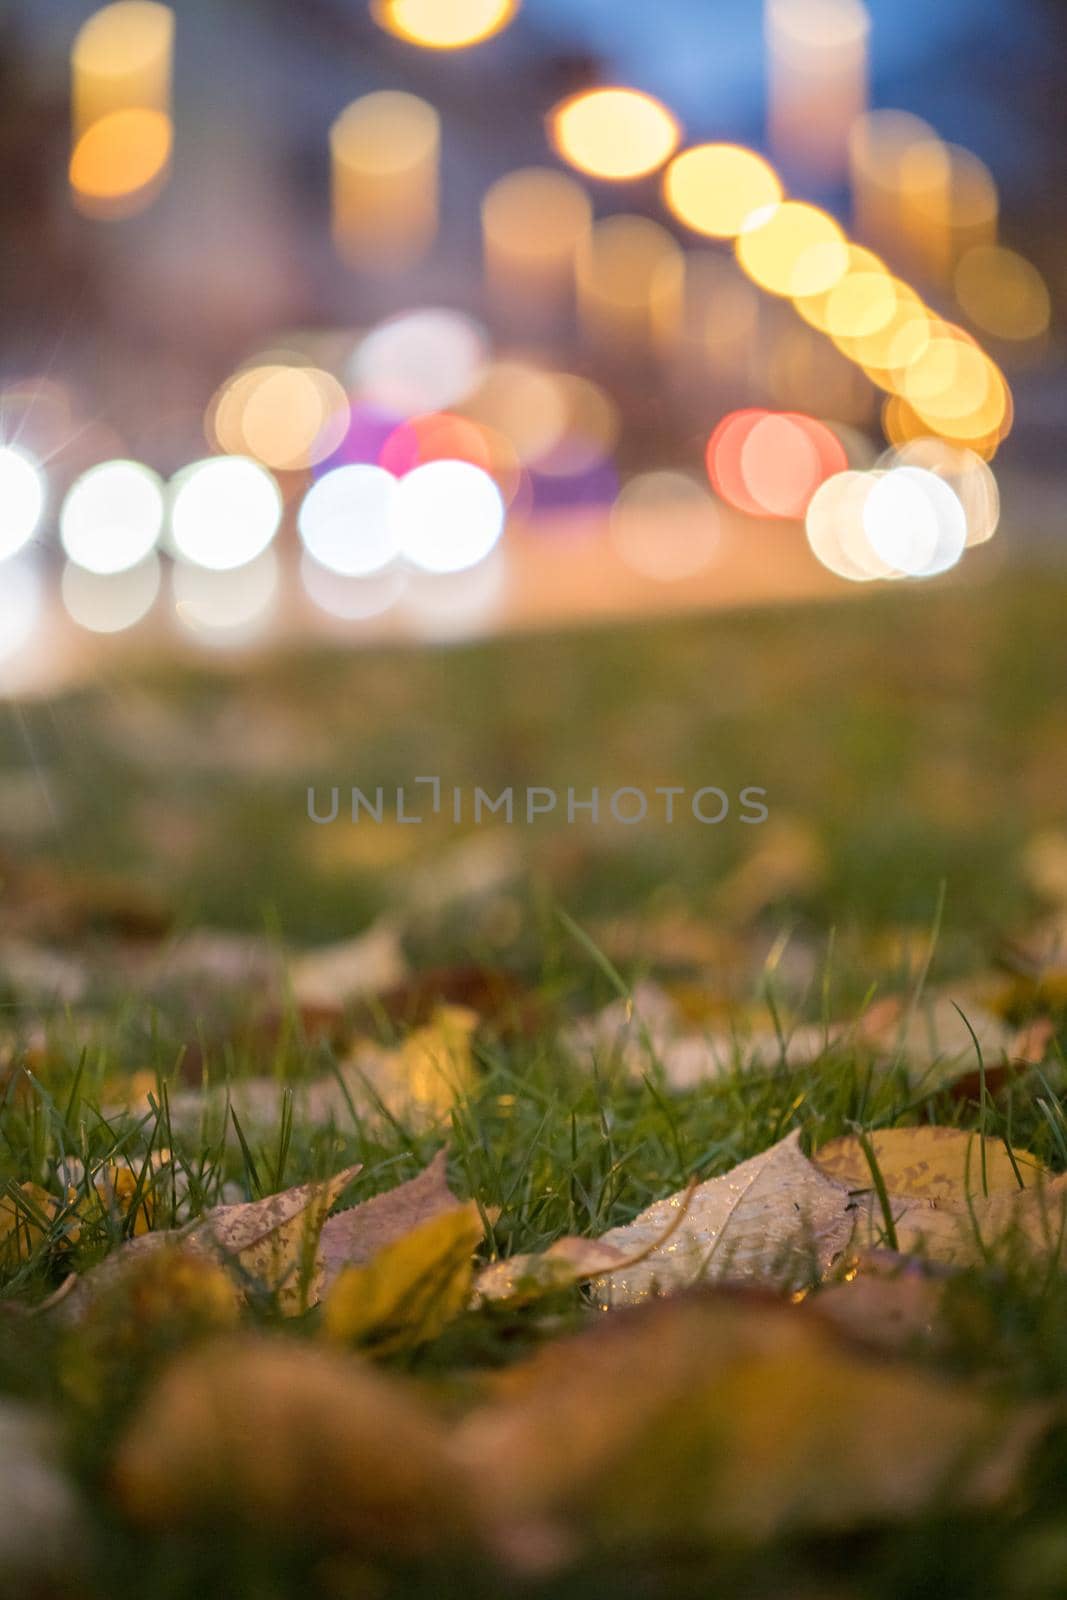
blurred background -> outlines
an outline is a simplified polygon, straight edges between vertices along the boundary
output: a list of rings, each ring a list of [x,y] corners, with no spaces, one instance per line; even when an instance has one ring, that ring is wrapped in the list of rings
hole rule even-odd
[[[793,893],[828,916],[840,904],[925,916],[947,871],[986,919],[1021,901],[1020,850],[1060,819],[1060,435],[1067,405],[1057,312],[1067,284],[1061,216],[1067,116],[1056,0],[663,0],[656,8],[588,0],[186,0],[177,5],[13,0],[0,19],[0,687],[8,697],[0,828],[9,848],[129,866],[171,883],[201,882],[189,912],[253,923],[277,899],[300,932],[382,908],[385,838],[315,847],[314,883],[282,888],[281,845],[308,783],[462,769],[456,782],[692,776],[769,785],[779,853],[755,909]],[[609,846],[618,899],[684,877],[699,899],[754,842],[709,835]],[[549,866],[583,884],[574,830]],[[224,843],[199,839],[204,807],[225,820]],[[395,859],[440,847],[428,828]],[[161,688],[168,663],[193,676]]]

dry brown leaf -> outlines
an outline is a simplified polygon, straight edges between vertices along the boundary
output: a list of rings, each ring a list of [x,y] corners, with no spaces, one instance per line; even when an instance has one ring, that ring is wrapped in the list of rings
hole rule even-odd
[[[449,1188],[447,1180],[447,1151],[442,1148],[424,1170],[411,1180],[327,1218],[320,1235],[319,1256],[322,1273],[321,1293],[326,1294],[343,1267],[365,1265],[382,1249],[408,1234],[421,1223],[444,1212],[457,1208],[461,1203]]]
[[[801,1153],[797,1131],[724,1175],[654,1203],[628,1225],[611,1230],[600,1240],[630,1256],[650,1247],[638,1264],[594,1283],[594,1293],[601,1304],[632,1302],[703,1281],[798,1285],[824,1273],[848,1244],[854,1224],[854,1206],[845,1187],[822,1173]]]
[[[605,1319],[579,1335],[556,1341],[502,1379],[497,1396],[460,1426],[458,1443],[489,1515],[504,1532],[505,1547],[581,1548],[663,1541],[673,1537],[759,1541],[793,1531],[838,1530],[915,1515],[943,1496],[952,1506],[992,1505],[1011,1491],[1050,1415],[1044,1406],[1003,1407],[989,1395],[852,1349],[807,1311],[757,1293],[693,1294]]]
[[[472,1519],[465,1485],[450,1457],[445,1432],[413,1387],[369,1367],[357,1357],[301,1343],[245,1335],[181,1356],[154,1388],[118,1446],[112,1477],[120,1505],[132,1519],[164,1529],[196,1523],[230,1532],[236,1520],[262,1538],[265,1529],[295,1530],[341,1541],[362,1554],[390,1552],[409,1558],[468,1534]]]

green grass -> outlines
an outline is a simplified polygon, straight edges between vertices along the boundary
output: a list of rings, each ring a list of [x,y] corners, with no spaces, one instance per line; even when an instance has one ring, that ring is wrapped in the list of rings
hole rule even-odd
[[[109,921],[72,932],[32,936],[94,957],[89,997],[71,1014],[7,993],[11,1057],[42,1022],[49,1037],[31,1087],[9,1076],[0,1117],[0,1178],[65,1196],[65,1163],[128,1163],[161,1228],[237,1194],[251,1197],[362,1162],[347,1204],[411,1178],[447,1139],[452,1186],[495,1217],[484,1254],[538,1250],[565,1233],[600,1234],[691,1179],[718,1175],[798,1127],[808,1149],[840,1134],[927,1121],[979,1129],[1067,1169],[1063,1056],[978,1098],[918,1097],[898,1073],[876,1075],[846,1053],[801,1070],[733,1074],[695,1093],[668,1092],[653,1058],[636,1084],[606,1060],[594,1074],[570,1063],[558,1041],[568,1017],[606,1002],[656,960],[616,964],[599,943],[605,919],[626,914],[651,929],[679,913],[761,950],[782,932],[813,956],[807,976],[789,980],[752,964],[745,984],[672,960],[672,973],[793,1020],[855,1014],[871,992],[909,992],[915,967],[886,957],[887,937],[928,931],[944,898],[930,980],[987,969],[1000,936],[1041,909],[1021,864],[1028,839],[1063,822],[1067,772],[1060,753],[1067,687],[1066,586],[1015,581],[995,589],[910,590],[855,604],[425,652],[323,653],[268,661],[247,672],[148,670],[13,712],[0,739],[0,776],[40,772],[54,820],[20,816],[4,836],[6,904],[25,910],[24,873],[36,862],[67,883],[88,872],[118,874],[159,899],[181,928],[211,922],[312,943],[353,933],[384,910],[400,918],[414,965],[470,959],[510,970],[539,1007],[535,1029],[478,1033],[476,1088],[445,1128],[426,1134],[379,1118],[246,1131],[230,1122],[211,1141],[169,1127],[168,1098],[189,1084],[188,1047],[199,1042],[210,1081],[269,1074],[293,1081],[329,1070],[330,1047],[305,1040],[295,1017],[269,1047],[239,1025],[248,996],[210,1002],[182,989],[143,1002],[120,965],[108,969]],[[87,1338],[47,1316],[0,1315],[0,1392],[47,1402],[63,1414],[69,1466],[92,1510],[86,1572],[69,1589],[86,1600],[106,1595],[306,1597],[491,1596],[493,1580],[461,1559],[427,1570],[340,1561],[296,1530],[148,1539],[118,1517],[103,1486],[113,1441],[173,1351],[199,1330],[163,1319],[138,1329],[114,1306]],[[1017,1500],[997,1515],[930,1518],[849,1537],[778,1541],[763,1549],[612,1549],[568,1578],[514,1588],[539,1600],[608,1596],[884,1597],[932,1593],[1051,1600],[1067,1591],[1062,1499],[1067,1441],[1055,1431]],[[800,824],[816,843],[823,866],[731,922],[722,888],[759,842],[761,829],[513,827],[518,865],[512,880],[468,901],[420,910],[416,880],[464,835],[440,825],[360,837],[342,824],[316,831],[303,814],[307,785],[400,783],[426,771],[465,785],[763,785],[774,820]],[[1067,1282],[1031,1261],[1001,1253],[955,1279],[946,1302],[946,1347],[915,1358],[980,1379],[1019,1399],[1067,1393]],[[470,1312],[436,1342],[394,1362],[452,1397],[591,1314],[578,1290],[528,1312]],[[26,1261],[7,1263],[4,1303],[29,1308],[118,1247],[130,1223],[100,1214],[71,1246],[62,1214]],[[154,1071],[156,1109],[143,1118],[104,1114],[124,1077]],[[152,1185],[148,1157],[162,1146],[173,1150],[188,1197]],[[276,1328],[276,1307],[253,1299],[249,1320]],[[314,1337],[314,1316],[284,1327],[290,1338]],[[89,1046],[78,1039],[82,1011],[95,1017]]]

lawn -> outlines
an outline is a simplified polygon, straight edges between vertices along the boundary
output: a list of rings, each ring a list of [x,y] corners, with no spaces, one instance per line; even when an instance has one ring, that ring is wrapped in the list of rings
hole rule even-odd
[[[9,705],[0,737],[0,951],[4,1288],[0,1310],[0,1548],[14,1593],[371,1597],[427,1595],[1050,1596],[1067,1590],[1062,1488],[1067,1461],[1067,1287],[1056,1212],[1066,1150],[1063,965],[1056,931],[1067,900],[1064,583],[1019,575],[981,586],[903,588],[846,603],[434,649],[301,652],[178,668],[145,662],[49,701]],[[848,1237],[823,1258],[813,1219],[773,1167],[766,1214],[711,1234],[700,1288],[606,1311],[613,1269],[543,1267],[555,1241],[600,1239],[666,1196],[681,1196],[652,1263],[696,1229],[707,1184],[796,1133],[797,1180],[848,1210]],[[299,1226],[238,1248],[195,1232],[216,1206],[246,1206],[359,1166],[338,1188],[292,1201]],[[880,1138],[955,1129],[966,1169],[930,1191]],[[348,1210],[415,1179],[444,1149],[450,1188],[377,1234],[379,1211]],[[329,1204],[363,1242],[321,1294],[315,1237]],[[683,789],[673,822],[657,800],[639,824],[611,819],[610,795]],[[515,793],[516,817],[471,817],[474,789]],[[732,799],[721,824],[699,822],[688,799],[707,785]],[[351,787],[387,794],[381,822],[345,817]],[[863,1166],[830,1194],[828,1145],[841,1139]],[[491,1298],[485,1268],[529,1254],[539,1258]],[[742,789],[765,790],[766,822],[740,821]],[[556,791],[556,810],[525,821],[526,790]],[[337,821],[308,820],[308,787],[323,806],[339,787]],[[650,1260],[624,1243],[623,1284]],[[565,810],[598,787],[603,814]],[[798,1245],[772,1249],[785,1210]],[[424,820],[397,820],[397,786]],[[432,812],[424,776],[441,778],[442,809]],[[927,1211],[957,1228],[948,1249]],[[920,1022],[954,1032],[931,1048]]]

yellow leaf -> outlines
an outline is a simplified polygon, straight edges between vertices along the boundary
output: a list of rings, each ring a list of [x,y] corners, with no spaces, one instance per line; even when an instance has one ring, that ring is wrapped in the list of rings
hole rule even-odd
[[[861,1247],[886,1243],[903,1253],[921,1253],[931,1260],[956,1267],[980,1259],[985,1251],[1014,1234],[1044,1256],[1063,1250],[1064,1179],[1053,1179],[1030,1153],[1008,1150],[998,1142],[953,1128],[924,1127],[879,1131],[869,1136],[884,1184],[889,1218],[859,1140],[848,1138],[832,1141],[813,1157],[815,1166],[847,1188],[854,1198],[856,1221],[855,1243]]]
[[[411,1031],[397,1049],[383,1050],[377,1044],[363,1044],[342,1068],[342,1076],[354,1091],[353,1098],[359,1103],[359,1090],[364,1090],[392,1116],[402,1121],[413,1121],[421,1127],[446,1117],[457,1101],[474,1087],[475,1077],[471,1038],[479,1020],[477,1013],[463,1006],[441,1005],[430,1023]]]
[[[426,1220],[402,1238],[384,1248],[365,1266],[348,1268],[339,1275],[325,1302],[325,1328],[329,1338],[350,1343],[358,1343],[383,1356],[414,1347],[433,1339],[466,1308],[470,1295],[473,1270],[472,1255],[483,1234],[481,1217],[473,1201]]]
[[[1013,1151],[1010,1157],[1003,1142],[949,1127],[924,1126],[873,1131],[868,1137],[888,1193],[942,1201],[1017,1191],[1021,1187],[1032,1187],[1042,1173],[1041,1166],[1029,1152]],[[871,1189],[874,1180],[861,1142],[852,1136],[829,1141],[812,1158],[822,1171],[853,1189]]]
[[[51,1224],[59,1209],[56,1199],[34,1182],[26,1182],[17,1187],[21,1200],[8,1193],[0,1197],[0,1259],[9,1267],[28,1260],[46,1236],[46,1229],[41,1223]]]

